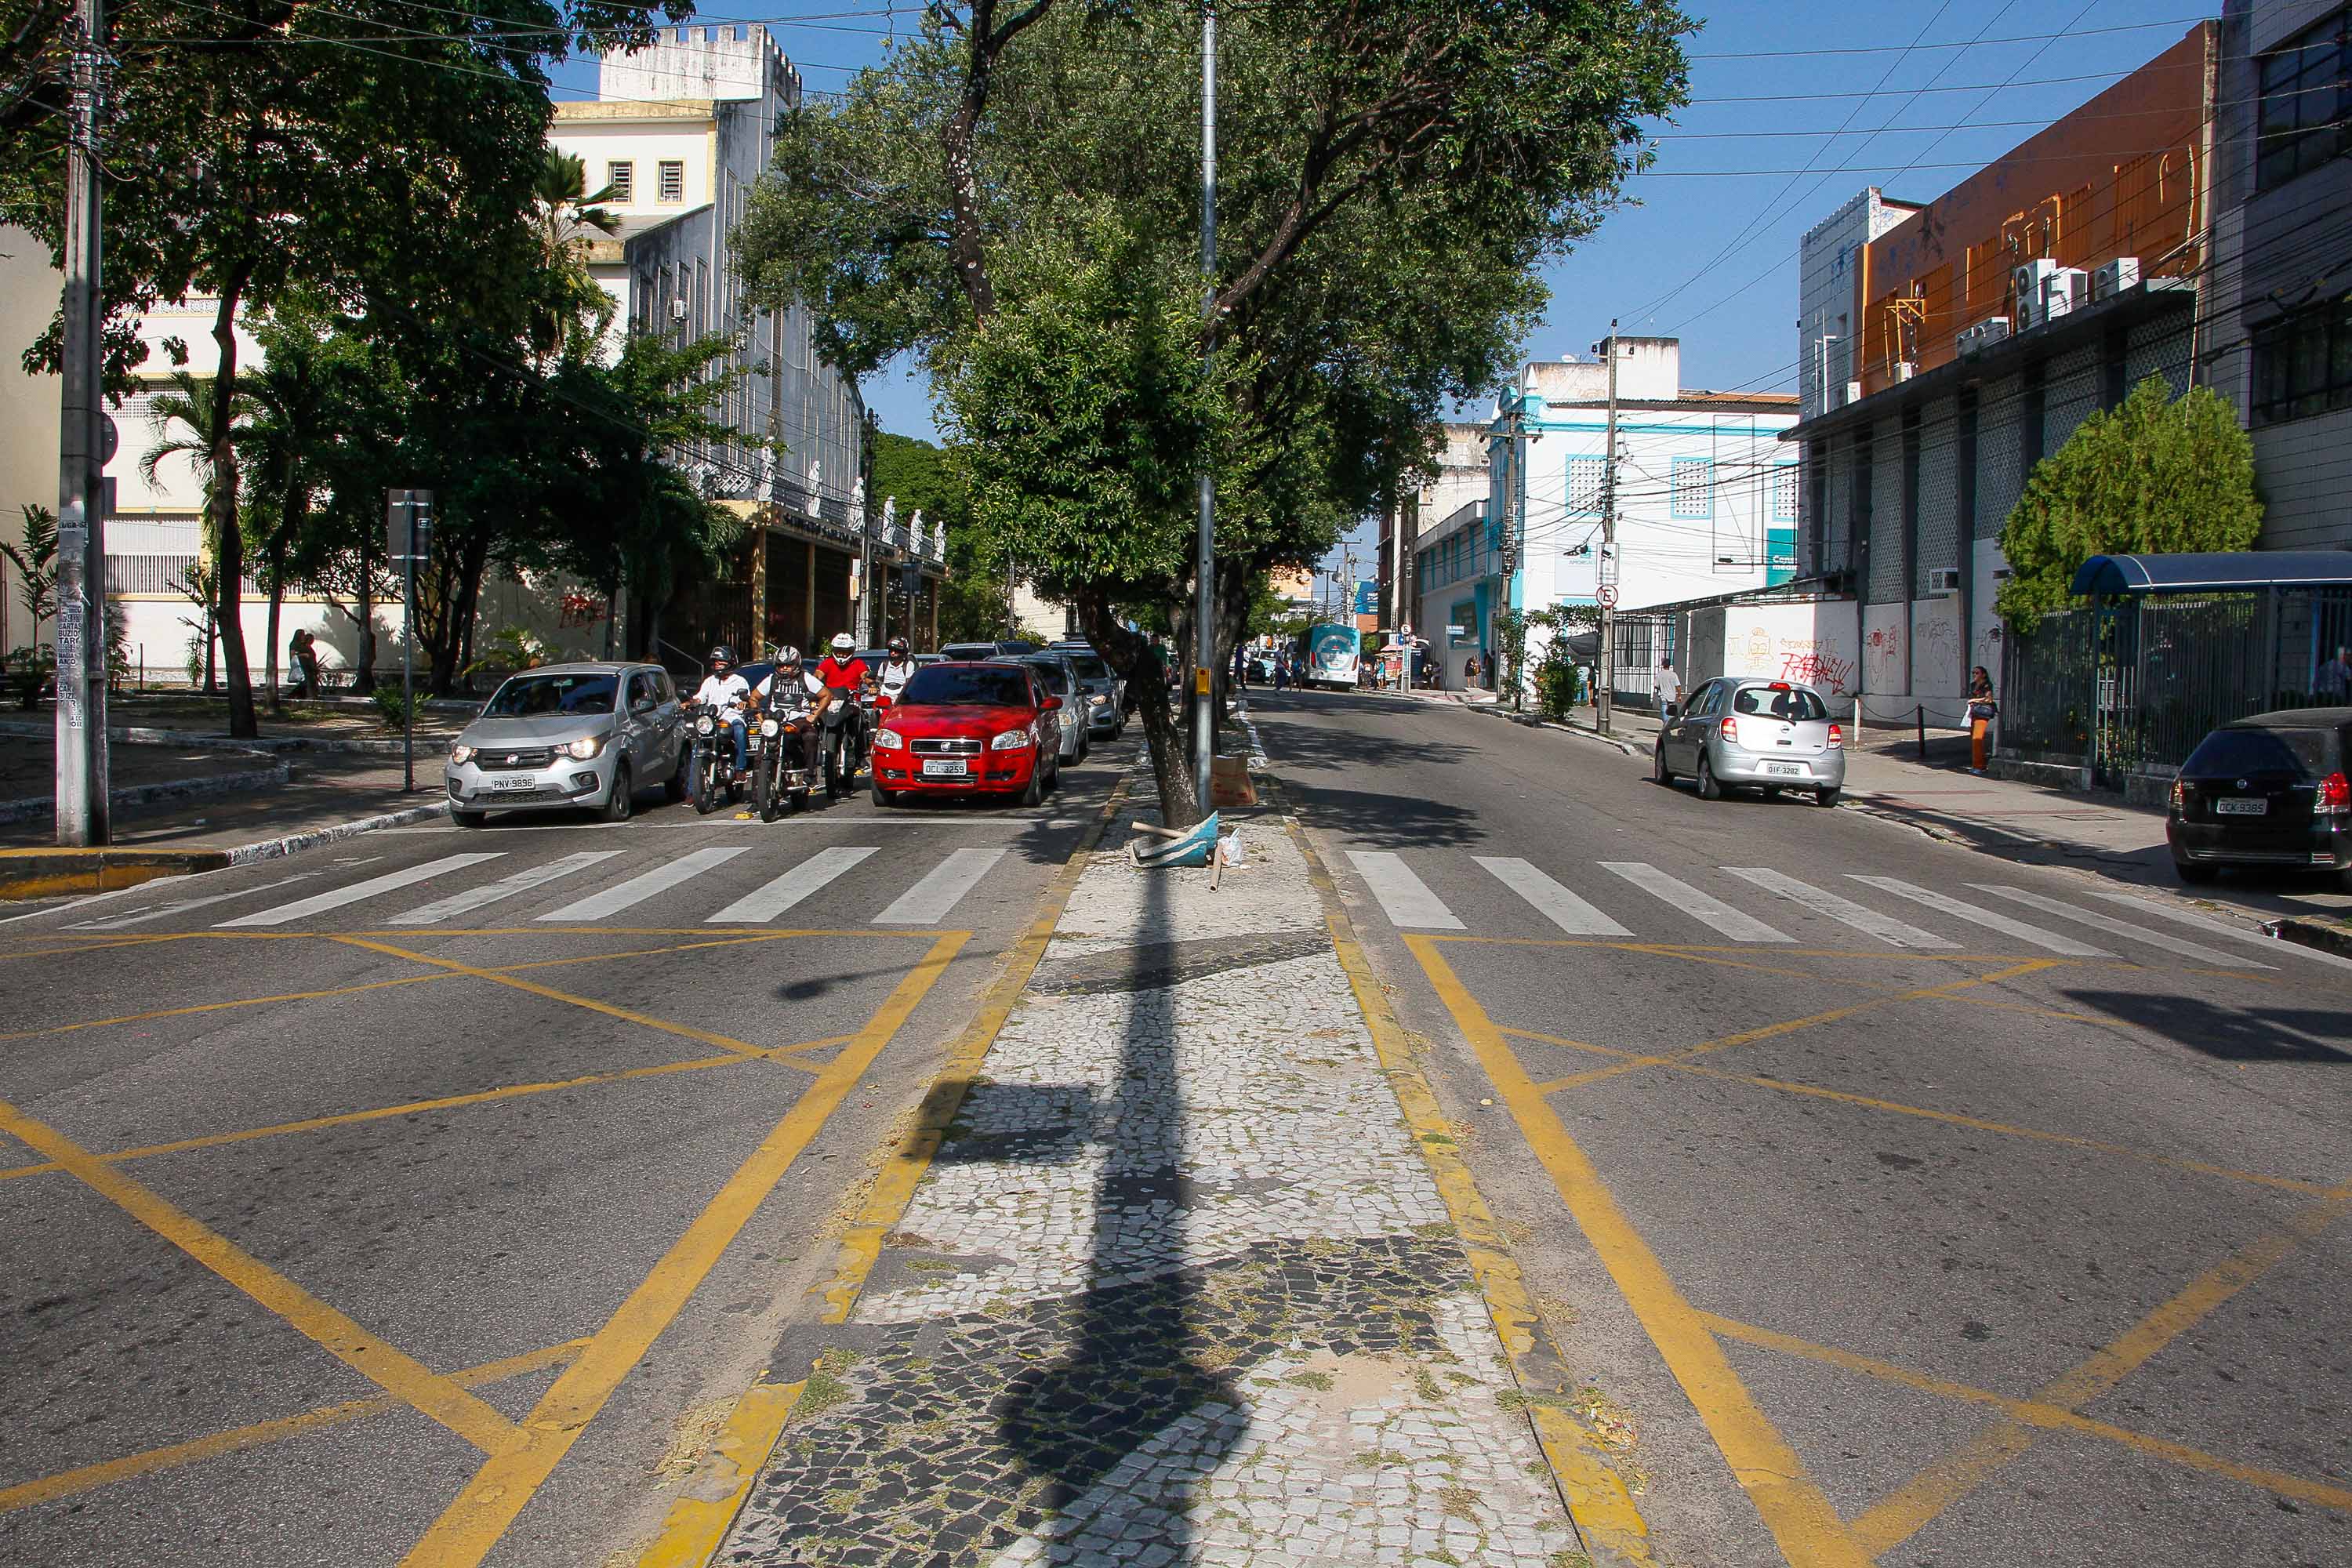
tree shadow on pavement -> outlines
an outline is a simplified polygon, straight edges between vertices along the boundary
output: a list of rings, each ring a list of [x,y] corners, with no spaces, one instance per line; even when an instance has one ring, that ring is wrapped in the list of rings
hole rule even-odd
[[[2352,1011],[2263,1007],[2231,1008],[2190,996],[2076,990],[2064,993],[2073,1001],[2095,1009],[2125,1024],[2154,1032],[2210,1058],[2230,1061],[2275,1061],[2352,1065]]]

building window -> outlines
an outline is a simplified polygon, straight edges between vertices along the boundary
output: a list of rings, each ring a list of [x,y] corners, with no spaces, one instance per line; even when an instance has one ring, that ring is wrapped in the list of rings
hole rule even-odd
[[[685,192],[685,164],[681,160],[663,160],[658,163],[657,200],[663,204],[676,205],[683,202]]]
[[[1569,459],[1566,509],[1570,515],[1601,515],[1604,503],[1608,465],[1604,457],[1573,457]]]
[[[633,201],[634,183],[634,163],[629,161],[614,161],[607,163],[607,185],[611,193],[610,199],[618,204],[628,204]]]
[[[2259,103],[2256,189],[2272,190],[2342,153],[2352,141],[2347,134],[2347,111],[2352,111],[2352,93],[2347,93],[2347,12],[2339,12],[2257,62]]]
[[[1675,519],[1706,521],[1713,518],[1713,500],[1712,458],[1677,458],[1673,460],[1671,470],[1671,515]]]
[[[2258,427],[2352,406],[2352,304],[2337,302],[2259,328],[2253,335],[2253,393],[2251,423]]]
[[[1793,522],[1799,518],[1799,464],[1789,463],[1775,465],[1771,476],[1770,519],[1777,522]]]

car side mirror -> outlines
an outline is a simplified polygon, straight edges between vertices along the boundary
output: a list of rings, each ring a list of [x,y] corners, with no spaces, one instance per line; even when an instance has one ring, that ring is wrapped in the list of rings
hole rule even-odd
[[[631,705],[631,710],[635,715],[654,712],[658,705],[655,699],[648,697],[640,697]]]
[[[1060,710],[1064,705],[1061,699],[1055,696],[1048,695],[1044,700],[1041,705],[1041,711],[1055,711]]]

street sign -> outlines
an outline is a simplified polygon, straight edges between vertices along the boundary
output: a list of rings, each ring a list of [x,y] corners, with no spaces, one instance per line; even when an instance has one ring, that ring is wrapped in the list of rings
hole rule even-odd
[[[113,419],[109,416],[101,414],[99,417],[100,428],[100,461],[103,464],[111,462],[119,449],[119,431]]]
[[[1598,594],[1598,601],[1601,607],[1613,609],[1618,603],[1619,591],[1615,584],[1605,584],[1600,587]]]
[[[421,563],[429,557],[432,529],[434,494],[431,490],[388,489],[386,492],[386,554],[389,562],[396,564],[413,556]]]

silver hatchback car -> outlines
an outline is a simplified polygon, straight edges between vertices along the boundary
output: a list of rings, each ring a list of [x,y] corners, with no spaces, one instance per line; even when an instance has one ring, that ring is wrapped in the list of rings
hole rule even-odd
[[[1685,774],[1694,778],[1703,799],[1719,799],[1729,787],[1752,786],[1772,795],[1786,788],[1811,792],[1817,805],[1835,806],[1844,783],[1845,755],[1842,725],[1832,721],[1822,693],[1808,686],[1759,679],[1720,678],[1701,684],[1663,726],[1654,753],[1654,780],[1664,785]]]
[[[688,742],[678,695],[667,672],[654,664],[585,662],[541,667],[506,679],[453,745],[445,771],[452,817],[460,826],[479,826],[489,811],[575,805],[593,809],[609,822],[630,816],[635,791],[658,782],[673,802],[682,798],[688,777],[685,763]]]

